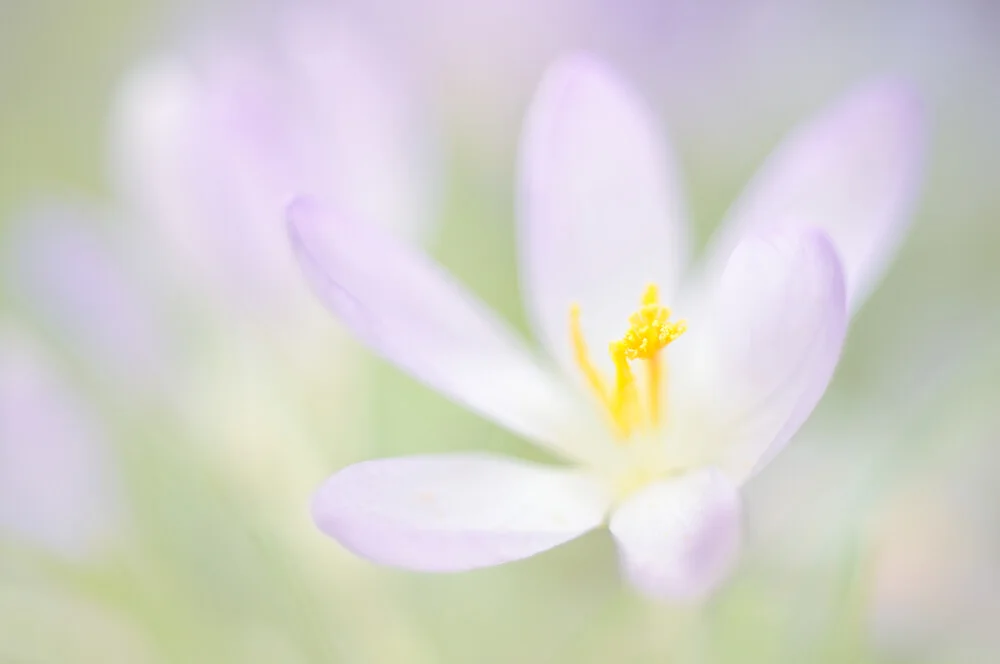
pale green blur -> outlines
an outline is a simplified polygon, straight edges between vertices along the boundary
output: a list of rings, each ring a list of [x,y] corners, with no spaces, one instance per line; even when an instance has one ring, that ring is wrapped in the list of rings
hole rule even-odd
[[[441,398],[333,332],[330,344],[346,345],[294,399],[278,387],[296,378],[281,356],[232,339],[204,343],[205,389],[220,392],[217,421],[199,430],[172,420],[160,403],[125,409],[77,364],[62,367],[109,424],[121,463],[129,523],[107,557],[73,564],[0,539],[0,664],[443,662],[832,662],[988,662],[1000,660],[1000,642],[979,591],[1000,579],[1000,487],[989,471],[1000,471],[1000,314],[1000,45],[1000,13],[986,3],[942,2],[831,3],[789,19],[780,74],[728,81],[733,91],[708,118],[670,111],[681,93],[668,82],[669,53],[590,34],[569,43],[604,49],[656,100],[680,153],[700,244],[783,131],[865,76],[896,70],[910,77],[924,90],[935,117],[928,182],[912,231],[890,273],[854,322],[838,376],[815,415],[786,453],[748,487],[748,549],[737,576],[702,607],[659,606],[639,598],[618,579],[612,539],[601,531],[527,561],[461,575],[421,575],[380,568],[355,558],[314,530],[307,511],[310,495],[320,479],[354,460],[405,453],[484,449],[542,460],[542,452]],[[165,43],[200,10],[217,18],[218,8],[104,0],[83,3],[17,0],[0,7],[0,223],[6,223],[23,205],[53,194],[108,200],[107,115],[117,81],[134,59]],[[497,86],[496,116],[476,129],[483,93],[434,57],[449,162],[446,205],[431,251],[462,280],[522,330],[528,331],[517,292],[512,179],[519,111],[527,101],[532,84]],[[718,80],[684,89],[712,99],[728,86]],[[536,80],[547,49],[525,66],[525,79]],[[2,302],[2,317],[16,320],[23,312]]]

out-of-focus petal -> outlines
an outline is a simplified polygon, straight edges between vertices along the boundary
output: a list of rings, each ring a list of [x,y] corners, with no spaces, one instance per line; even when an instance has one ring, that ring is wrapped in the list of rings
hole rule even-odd
[[[714,589],[729,573],[737,560],[741,539],[741,505],[737,489],[721,471],[710,467],[650,485],[629,498],[611,515],[610,528],[618,546],[624,575],[642,592],[657,598],[688,600],[700,598]]]
[[[108,442],[98,423],[52,371],[39,352],[25,340],[4,330],[0,336],[0,528],[5,536],[45,548],[55,553],[76,558],[94,553],[115,530],[120,515]]]
[[[304,186],[319,187],[349,213],[367,219],[402,236],[417,239],[427,237],[437,212],[441,183],[441,156],[436,128],[421,105],[420,92],[408,77],[404,63],[391,60],[398,53],[390,53],[343,16],[314,8],[284,11],[281,38],[289,65],[298,79],[304,122],[294,124],[297,142],[318,176],[311,182],[301,182],[299,192]]]
[[[462,137],[462,143],[479,153],[505,160],[524,109],[522,101],[536,82],[538,73],[571,43],[577,42],[591,17],[590,6],[584,7],[576,0],[547,0],[543,2],[528,0],[469,2],[465,0],[424,0],[402,3],[397,0],[345,0],[337,3],[372,23],[379,33],[388,35],[396,47],[405,52],[412,64],[433,77],[436,87],[444,92],[445,103],[451,106],[449,129]]]
[[[568,315],[572,303],[580,304],[585,335],[598,350],[619,336],[649,283],[657,283],[668,298],[685,266],[687,250],[683,208],[672,157],[652,115],[627,85],[602,62],[579,54],[557,62],[546,75],[529,112],[522,139],[520,169],[520,245],[524,292],[540,335],[554,354],[568,367],[574,367],[569,339]]]
[[[370,224],[357,223],[311,199],[299,199],[288,209],[290,243],[309,283],[324,304],[366,344],[429,386],[519,434],[571,457],[579,458],[578,440],[565,428],[579,418],[581,409],[562,382],[541,367],[505,324],[428,259],[397,242]]]
[[[686,390],[698,391],[698,397],[712,409],[705,417],[722,448],[711,450],[722,458],[713,459],[738,483],[768,462],[801,426],[823,394],[839,359],[847,324],[844,277],[836,252],[827,236],[818,230],[795,229],[780,234],[745,239],[735,250],[710,300],[711,313],[702,320],[694,320],[689,335],[696,335],[699,325],[706,327],[701,362],[678,363],[679,381],[688,381],[686,386],[672,390],[682,398]],[[685,359],[683,353],[675,353],[674,358]]]
[[[114,176],[124,200],[140,220],[152,223],[148,230],[155,245],[167,254],[167,263],[176,266],[178,280],[205,295],[218,297],[229,306],[288,316],[302,300],[289,297],[294,271],[282,241],[281,211],[294,193],[295,169],[300,160],[295,151],[285,105],[292,102],[270,76],[274,63],[258,58],[254,52],[220,39],[202,52],[160,55],[139,64],[126,79],[119,94],[114,125]]]
[[[830,236],[843,262],[850,308],[857,309],[880,277],[906,231],[921,181],[927,132],[924,108],[914,92],[899,82],[885,81],[865,86],[792,133],[771,156],[734,207],[716,239],[709,257],[718,268],[744,235],[787,230],[803,225],[821,228]]]
[[[156,222],[185,277],[198,289],[217,288],[227,303],[235,302],[272,319],[301,311],[298,276],[284,243],[283,209],[298,191],[314,191],[334,199],[348,211],[411,237],[423,235],[436,211],[439,166],[431,132],[418,109],[417,97],[360,33],[334,13],[314,7],[276,8],[266,14],[256,32],[211,34],[194,48],[150,59],[135,70],[121,87],[115,120],[115,176],[127,201],[144,217]]]
[[[142,289],[144,275],[131,267],[109,238],[103,237],[96,221],[80,209],[68,205],[50,204],[38,208],[15,220],[5,237],[4,260],[6,287],[14,302],[36,318],[64,344],[78,354],[100,375],[109,375],[133,388],[152,388],[169,376],[171,349],[150,299],[150,294]]]
[[[367,461],[349,467],[332,476],[320,489],[313,502],[313,517],[320,528],[352,551],[375,562],[423,571],[450,572],[490,566],[532,556],[582,535],[602,523],[610,501],[605,490],[595,479],[580,473],[482,454],[421,456]]]
[[[204,275],[204,257],[194,250],[196,241],[215,242],[214,226],[206,224],[205,200],[209,195],[205,171],[211,162],[197,154],[200,145],[208,145],[196,131],[193,106],[200,93],[197,77],[190,72],[185,61],[179,57],[159,56],[142,62],[126,76],[119,88],[113,111],[111,127],[111,177],[126,205],[137,213],[140,220],[152,222],[172,252],[183,252],[174,259],[183,260],[188,270],[194,270],[200,280]],[[211,223],[222,224],[227,217],[223,217]],[[211,210],[206,214],[218,214],[224,210]],[[197,227],[199,235],[192,235],[193,227]]]

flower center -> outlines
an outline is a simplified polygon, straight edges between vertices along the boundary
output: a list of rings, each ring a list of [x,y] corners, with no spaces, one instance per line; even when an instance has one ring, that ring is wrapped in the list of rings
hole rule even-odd
[[[659,303],[657,285],[650,284],[643,295],[639,309],[629,317],[629,328],[621,339],[609,343],[609,353],[615,368],[615,378],[613,386],[609,388],[603,376],[590,360],[580,321],[580,306],[575,304],[570,309],[570,332],[576,361],[593,391],[605,408],[621,441],[626,441],[641,427],[656,428],[662,423],[661,405],[665,386],[665,369],[661,363],[660,352],[687,330],[685,321],[670,322],[671,310]],[[645,363],[647,376],[646,405],[644,409],[631,363],[638,361]]]

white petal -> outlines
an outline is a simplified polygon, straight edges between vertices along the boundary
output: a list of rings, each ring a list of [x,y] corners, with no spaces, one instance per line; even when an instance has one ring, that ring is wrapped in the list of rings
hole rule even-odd
[[[574,302],[581,306],[583,326],[589,343],[597,350],[621,336],[648,283],[658,283],[665,298],[672,292],[685,265],[687,248],[682,201],[671,155],[651,113],[624,82],[603,63],[582,55],[560,60],[546,75],[529,112],[522,140],[520,170],[520,243],[523,289],[541,337],[560,360],[576,374],[569,343],[569,309]]]
[[[525,558],[575,538],[602,524],[610,500],[602,485],[590,477],[575,472],[482,454],[457,454],[396,458],[363,462],[341,470],[324,484],[313,501],[313,516],[320,529],[354,552],[377,563],[424,571],[451,572],[496,565]]]
[[[741,506],[738,491],[720,470],[708,468],[650,485],[626,500],[612,516],[609,527],[617,543],[624,575],[642,592],[658,598],[687,600],[700,598],[714,589],[725,579],[737,560],[741,539]]]
[[[893,81],[867,85],[792,133],[773,153],[732,210],[710,254],[718,266],[746,233],[765,233],[807,226],[821,228],[830,236],[843,261],[850,307],[856,309],[882,274],[906,230],[921,181],[926,139],[926,123],[921,102],[909,88]]]
[[[846,331],[847,318],[842,267],[828,238],[819,231],[807,230],[746,239],[733,254],[711,298],[711,316],[692,323],[689,335],[696,335],[699,324],[705,327],[702,364],[689,363],[683,353],[675,353],[678,386],[671,385],[672,393],[684,398],[690,392],[703,402],[703,416],[718,437],[711,461],[722,466],[738,482],[768,462],[800,427],[823,394],[837,364]],[[683,435],[694,438],[690,430]]]
[[[578,439],[567,428],[579,421],[581,409],[563,383],[541,367],[508,327],[429,259],[399,243],[369,224],[356,223],[310,199],[299,199],[289,210],[289,232],[294,251],[310,285],[325,305],[366,344],[426,384],[513,431],[575,459]]]

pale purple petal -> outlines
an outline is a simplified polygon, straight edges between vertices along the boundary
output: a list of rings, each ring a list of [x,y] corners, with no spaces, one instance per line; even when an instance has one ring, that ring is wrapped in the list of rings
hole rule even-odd
[[[51,369],[37,349],[23,339],[5,333],[0,339],[0,528],[2,536],[43,548],[57,554],[77,558],[94,554],[118,528],[120,506],[115,485],[115,474],[105,433],[92,415]]]
[[[306,278],[323,303],[367,345],[431,387],[521,435],[575,458],[580,452],[577,439],[566,428],[580,417],[580,410],[563,384],[538,364],[516,335],[500,320],[429,259],[399,243],[370,224],[358,223],[311,199],[300,199],[288,209],[289,232],[292,245]]]
[[[736,487],[718,469],[706,468],[652,484],[627,499],[612,515],[609,526],[618,546],[624,575],[643,593],[660,599],[689,600],[699,599],[715,589],[728,575],[737,561],[741,540],[741,503]]]
[[[709,255],[716,266],[721,266],[743,235],[817,226],[830,236],[843,262],[850,308],[857,309],[880,278],[908,227],[922,179],[927,128],[923,106],[913,91],[899,82],[885,81],[865,86],[792,133],[769,158],[730,213]]]
[[[144,289],[144,274],[125,260],[123,248],[114,245],[111,235],[104,235],[97,220],[81,209],[67,205],[51,204],[34,209],[15,220],[5,238],[4,256],[6,288],[16,305],[35,318],[64,344],[75,352],[98,373],[125,383],[131,389],[156,387],[172,373],[169,364],[173,350],[163,333],[161,320],[151,301],[151,289]]]
[[[705,415],[720,446],[714,460],[738,482],[765,465],[801,426],[823,394],[839,359],[847,324],[843,270],[830,240],[820,231],[807,229],[745,239],[734,252],[709,298],[711,313],[702,320],[692,320],[690,336],[703,325],[703,363],[686,363],[685,354],[675,353],[676,378],[688,384],[671,389],[683,399],[685,390],[695,391],[709,409]]]
[[[601,349],[624,332],[628,316],[637,306],[648,283],[658,284],[664,297],[670,298],[687,259],[685,219],[674,164],[655,117],[629,87],[602,62],[579,54],[557,62],[546,75],[529,112],[522,140],[520,162],[520,245],[524,292],[539,333],[552,352],[568,367],[575,371],[569,340],[569,313],[572,303],[580,304],[585,335],[594,348]]]
[[[227,306],[285,318],[297,312],[302,301],[294,296],[295,269],[284,248],[281,211],[295,191],[293,171],[299,160],[292,146],[284,106],[289,100],[269,77],[273,63],[263,62],[236,46],[220,40],[202,53],[164,55],[144,62],[128,76],[119,94],[115,124],[115,179],[127,204],[140,220],[149,222],[150,241],[167,254],[167,264],[176,268],[178,281],[208,297],[216,297]]]
[[[350,550],[377,563],[424,571],[451,572],[491,566],[531,556],[578,537],[602,523],[610,501],[604,487],[591,477],[572,471],[483,454],[426,455],[422,456],[368,461],[345,468],[326,481],[313,501],[313,517],[320,528]]]

